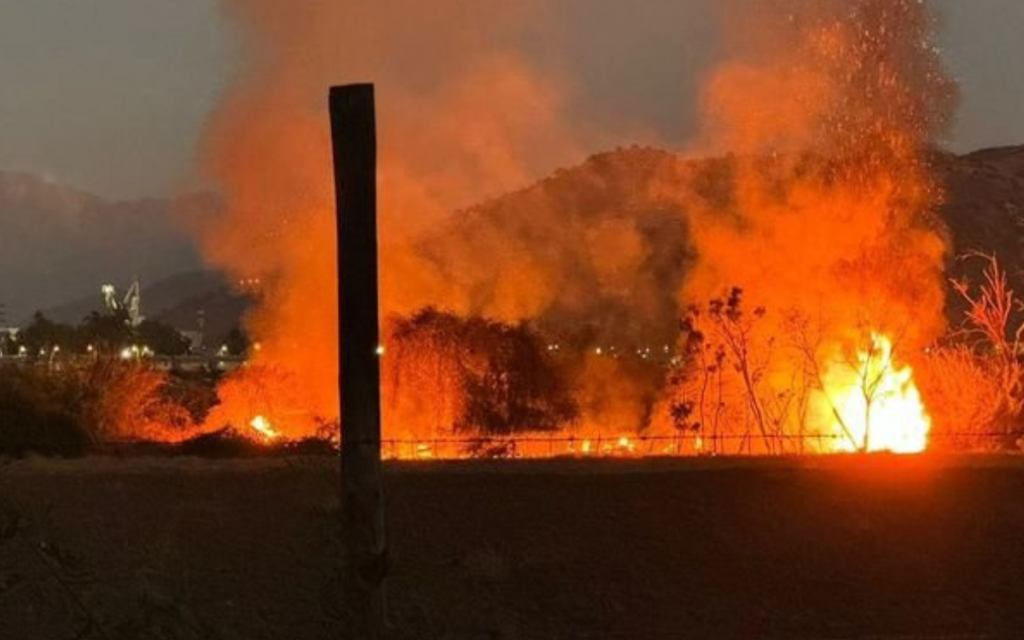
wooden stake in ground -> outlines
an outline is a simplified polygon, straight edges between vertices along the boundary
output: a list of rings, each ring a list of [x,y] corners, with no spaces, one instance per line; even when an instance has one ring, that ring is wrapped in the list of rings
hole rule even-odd
[[[378,287],[376,208],[376,134],[373,84],[358,84],[331,88],[330,103],[338,231],[339,326],[342,464],[342,537],[344,557],[342,583],[343,610],[349,638],[361,640],[382,637],[385,624],[383,585],[387,567],[380,457],[381,452]]]

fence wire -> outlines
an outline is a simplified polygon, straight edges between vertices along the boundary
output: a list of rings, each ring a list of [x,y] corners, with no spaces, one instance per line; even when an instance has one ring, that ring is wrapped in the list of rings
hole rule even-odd
[[[426,439],[381,439],[379,443],[382,459],[412,460],[486,458],[614,457],[774,456],[837,455],[864,452],[845,436],[826,434],[778,435],[766,440],[759,436],[722,434],[702,436],[682,435],[620,435],[567,436],[553,434],[549,436],[442,437]],[[1024,441],[1005,433],[949,433],[931,435],[925,451],[977,453],[1021,451]],[[343,446],[360,444],[377,445],[377,442],[343,442]],[[916,453],[916,451],[900,451],[894,453]]]
[[[129,440],[95,442],[94,451],[101,454],[162,454],[209,455],[220,457],[261,454],[276,455],[337,454],[342,446],[370,446],[378,449],[384,460],[423,460],[495,459],[695,457],[733,456],[748,457],[818,456],[863,453],[847,436],[839,434],[809,434],[777,435],[766,439],[752,434],[609,435],[532,434],[485,436],[441,436],[433,438],[385,438],[378,440],[343,440],[318,438],[258,440],[237,436],[250,445],[240,448],[214,440],[196,444],[198,439],[177,443],[166,443]],[[984,433],[936,433],[929,436],[925,453],[1024,453],[1024,439],[1018,434],[988,432]],[[920,453],[920,451],[897,451],[893,453]],[[883,453],[887,450],[872,450],[871,453]]]

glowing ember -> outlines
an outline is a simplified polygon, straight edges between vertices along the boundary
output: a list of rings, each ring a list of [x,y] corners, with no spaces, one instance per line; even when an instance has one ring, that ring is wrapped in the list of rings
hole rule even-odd
[[[618,452],[622,454],[632,454],[636,453],[636,444],[627,436],[621,436],[618,440],[616,444]]]
[[[926,450],[931,423],[913,378],[913,370],[908,366],[897,366],[894,361],[892,341],[887,336],[873,335],[871,348],[858,352],[855,365],[840,363],[829,367],[824,376],[827,398],[833,418],[832,433],[836,435],[835,450],[851,452],[856,451],[872,452],[917,453]]]
[[[280,434],[272,425],[268,419],[261,415],[258,415],[251,420],[249,424],[256,431],[266,440],[272,440],[278,438]]]

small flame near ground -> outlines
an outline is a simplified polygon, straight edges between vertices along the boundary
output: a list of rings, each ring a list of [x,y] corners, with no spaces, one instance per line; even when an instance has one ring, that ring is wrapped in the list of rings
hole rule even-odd
[[[275,429],[267,418],[261,415],[257,415],[250,421],[249,425],[266,441],[274,440],[280,437],[280,433]]]
[[[855,363],[837,363],[829,367],[824,374],[827,400],[834,417],[833,424],[837,452],[887,452],[905,454],[920,453],[926,450],[932,421],[923,403],[910,366],[895,364],[893,340],[884,335],[874,334],[869,349],[859,350]]]

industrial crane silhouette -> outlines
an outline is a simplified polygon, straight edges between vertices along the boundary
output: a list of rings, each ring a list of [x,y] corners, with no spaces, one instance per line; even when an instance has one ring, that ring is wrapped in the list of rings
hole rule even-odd
[[[118,299],[116,288],[111,284],[104,284],[101,289],[107,310],[113,314],[120,312],[127,313],[127,324],[133,328],[138,327],[145,318],[141,315],[141,292],[138,278],[136,276],[122,299]]]

